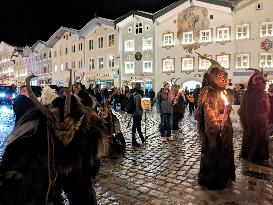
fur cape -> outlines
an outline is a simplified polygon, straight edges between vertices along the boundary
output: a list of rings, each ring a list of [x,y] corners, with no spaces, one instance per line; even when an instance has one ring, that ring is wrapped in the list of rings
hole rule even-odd
[[[5,151],[0,168],[0,205],[24,205],[28,204],[35,205],[40,205],[53,202],[61,205],[62,197],[61,198],[62,189],[66,194],[70,204],[78,204],[85,205],[96,204],[96,197],[92,180],[98,171],[100,158],[106,155],[108,150],[108,143],[107,132],[103,122],[94,112],[84,108],[76,97],[72,95],[71,100],[71,111],[70,116],[76,121],[84,116],[81,126],[75,131],[75,135],[70,143],[65,145],[55,136],[55,131],[52,126],[52,122],[48,119],[38,110],[34,109],[25,114],[17,124],[14,130],[9,136],[5,145]],[[65,98],[56,98],[52,103],[52,107],[58,110],[63,117]]]
[[[232,124],[230,119],[229,114],[232,108],[231,107],[227,107],[228,117],[223,126],[221,126],[225,106],[223,101],[220,96],[222,89],[215,85],[211,84],[202,89],[199,96],[198,107],[195,114],[198,121],[199,132],[200,134],[202,147],[201,150],[201,157],[199,177],[199,184],[204,186],[210,189],[223,189],[229,180],[235,180],[235,167],[234,162],[233,139],[233,133]]]

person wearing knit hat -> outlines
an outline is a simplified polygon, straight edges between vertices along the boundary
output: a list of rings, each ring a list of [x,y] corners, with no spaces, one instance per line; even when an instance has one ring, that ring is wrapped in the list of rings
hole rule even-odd
[[[167,81],[163,83],[164,87],[158,92],[157,97],[157,112],[160,113],[161,121],[160,125],[161,141],[163,142],[167,140],[174,140],[174,137],[172,136],[171,135],[172,121],[173,115],[173,110],[174,92],[170,89],[170,85]]]

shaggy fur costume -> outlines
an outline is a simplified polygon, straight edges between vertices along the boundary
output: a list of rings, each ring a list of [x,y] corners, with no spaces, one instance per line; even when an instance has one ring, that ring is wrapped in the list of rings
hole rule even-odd
[[[251,162],[257,162],[265,160],[269,158],[269,147],[268,118],[270,111],[270,105],[268,96],[265,91],[265,76],[260,72],[255,72],[248,82],[248,87],[242,97],[239,111],[240,119],[243,130],[243,138],[241,152],[241,157]]]
[[[49,197],[48,203],[58,204],[62,204],[63,200],[61,196],[63,190],[66,194],[70,205],[97,205],[96,196],[92,181],[98,171],[100,158],[107,154],[108,144],[107,131],[102,120],[94,113],[83,106],[75,96],[71,96],[71,110],[70,114],[71,118],[77,121],[83,116],[81,126],[76,130],[73,138],[69,144],[65,144],[59,140],[54,129],[51,121],[37,109],[32,110],[25,114],[18,123],[5,144],[6,148],[0,168],[0,205],[24,205],[28,204],[35,205],[42,205],[46,203],[47,193],[49,193]],[[50,109],[59,113],[60,121],[63,121],[65,98],[57,98],[53,101]]]
[[[227,79],[227,75],[220,65],[212,65],[208,72],[204,77],[203,86],[199,96],[198,104],[198,108],[195,113],[198,124],[202,147],[201,150],[201,157],[199,177],[199,184],[208,188],[209,189],[223,189],[229,180],[235,180],[235,167],[234,162],[233,139],[233,132],[232,125],[229,114],[232,109],[230,105],[227,109],[228,114],[223,127],[221,124],[225,107],[223,99],[221,99],[220,94],[225,88]]]

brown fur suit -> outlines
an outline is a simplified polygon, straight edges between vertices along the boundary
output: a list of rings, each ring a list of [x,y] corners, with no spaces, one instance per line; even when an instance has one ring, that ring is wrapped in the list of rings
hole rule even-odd
[[[199,96],[198,104],[198,108],[195,114],[198,121],[198,124],[202,147],[199,177],[199,184],[210,189],[222,189],[229,180],[235,180],[235,167],[234,162],[233,139],[233,133],[232,124],[229,115],[231,109],[230,105],[227,109],[227,118],[225,121],[223,127],[221,124],[225,107],[223,99],[221,99],[220,94],[225,88],[227,81],[227,74],[216,61],[213,63],[204,78],[203,86]]]
[[[268,96],[265,91],[266,79],[262,72],[255,69],[255,72],[248,82],[248,87],[242,97],[239,112],[241,123],[243,130],[243,139],[241,151],[241,157],[249,161],[253,162],[257,162],[265,160],[269,158],[269,147],[268,140],[269,142],[268,129],[268,118],[270,110],[270,105]]]

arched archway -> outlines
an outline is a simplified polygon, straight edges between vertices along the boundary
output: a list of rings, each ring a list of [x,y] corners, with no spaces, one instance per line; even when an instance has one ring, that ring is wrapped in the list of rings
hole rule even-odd
[[[196,80],[191,80],[184,82],[182,85],[182,86],[184,90],[189,90],[190,91],[195,89],[198,84],[201,88],[201,82],[200,82]]]

